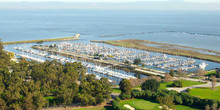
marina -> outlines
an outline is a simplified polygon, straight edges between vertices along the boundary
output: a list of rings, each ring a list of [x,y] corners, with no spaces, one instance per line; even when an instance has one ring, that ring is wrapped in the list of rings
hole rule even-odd
[[[80,61],[87,69],[87,74],[95,74],[97,79],[104,77],[108,78],[112,84],[117,84],[123,79],[137,78],[135,77],[135,73],[142,74],[141,77],[148,77],[149,75],[153,75],[160,76],[164,77],[166,73],[170,71],[170,69],[179,70],[187,72],[192,72],[198,69],[202,69],[207,70],[216,68],[219,66],[216,63],[184,57],[152,52],[129,48],[113,46],[107,44],[103,44],[90,42],[83,42],[79,40],[77,41],[63,41],[49,42],[42,45],[31,44],[15,45],[9,45],[5,48],[10,48],[10,50],[20,57],[25,57],[30,60],[34,60],[39,62],[43,62],[47,60],[51,61],[52,60],[56,60],[63,63],[70,62]],[[141,64],[137,65],[133,64],[135,59],[141,59]],[[121,68],[134,68],[130,72],[119,69]]]
[[[54,46],[54,44],[57,49],[61,49],[73,52],[78,53],[85,55],[96,56],[100,57],[101,59],[110,60],[114,60],[122,63],[127,62],[128,62],[131,64],[133,64],[135,59],[141,59],[142,63],[145,65],[149,66],[153,66],[154,68],[158,68],[166,70],[174,69],[175,70],[180,69],[184,71],[188,71],[188,69],[193,69],[198,67],[195,60],[191,58],[184,59],[176,57],[169,57],[165,54],[154,55],[150,55],[149,52],[145,51],[139,51],[135,49],[125,48],[126,49],[121,49],[117,47],[100,46],[97,44],[87,44],[79,43],[61,42],[63,43],[53,44],[51,45]]]
[[[88,71],[87,75],[88,74],[95,74],[97,79],[100,79],[102,77],[106,77],[108,78],[110,82],[118,84],[116,83],[118,83],[123,79],[137,78],[134,75],[134,73],[127,73],[122,71],[114,70],[116,69],[111,69],[107,67],[103,67],[100,65],[98,66],[92,63],[87,62],[85,61],[81,61],[83,66],[87,67]],[[19,47],[14,47],[13,49],[20,51],[24,55],[16,54],[16,56],[22,57],[27,59],[32,60],[43,63],[46,60],[56,60],[63,63],[79,61],[71,58],[70,58],[58,55],[49,54],[48,52],[44,51],[40,51],[40,52],[36,50],[32,49],[27,49]],[[30,57],[31,55],[37,57],[39,58]],[[143,76],[141,77],[147,77],[145,76],[141,75]],[[42,60],[43,59],[45,60]]]

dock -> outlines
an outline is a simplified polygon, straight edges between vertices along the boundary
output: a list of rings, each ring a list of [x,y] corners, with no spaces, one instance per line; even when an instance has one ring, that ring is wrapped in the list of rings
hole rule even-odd
[[[42,63],[46,61],[36,58],[26,55],[24,55],[16,54],[16,55],[21,57],[24,58],[28,59]]]
[[[97,64],[102,64],[109,65],[113,67],[125,67],[125,64],[124,63],[113,60],[104,60],[94,59],[94,56],[87,55],[74,52],[69,51],[62,49],[55,48],[51,48],[47,46],[33,46],[32,48],[40,50],[50,52],[48,53],[53,53],[61,55],[67,57],[80,60],[82,61],[86,61],[91,62]],[[134,71],[142,74],[152,75],[156,75],[164,77],[165,72],[152,69],[140,67],[135,65],[131,65],[132,68],[134,68]]]

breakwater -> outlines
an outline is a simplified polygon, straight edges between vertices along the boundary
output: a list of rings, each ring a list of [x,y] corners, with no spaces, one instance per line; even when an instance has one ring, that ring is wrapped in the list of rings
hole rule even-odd
[[[21,41],[17,41],[7,42],[3,42],[3,45],[20,44],[27,43],[39,43],[37,42],[41,43],[46,42],[59,41],[63,41],[74,40],[78,40],[80,36],[80,34],[77,34],[72,37],[65,37],[61,38],[47,39],[32,40]]]
[[[149,41],[144,40],[129,39],[127,40],[108,41],[96,41],[94,40],[90,42],[101,43],[103,43],[115,46],[125,47],[128,48],[132,48],[142,50],[153,52],[165,53],[166,54],[180,56],[188,57],[193,58],[205,60],[215,62],[220,63],[220,56],[216,55],[203,54],[192,50],[187,50],[183,49],[173,48],[174,47],[178,47],[192,49],[196,49],[211,52],[218,54],[219,54],[219,52],[205,49],[201,49],[197,48],[183,46],[170,44],[165,43],[161,43]],[[159,47],[155,47],[147,46],[147,44],[155,44],[160,45]]]

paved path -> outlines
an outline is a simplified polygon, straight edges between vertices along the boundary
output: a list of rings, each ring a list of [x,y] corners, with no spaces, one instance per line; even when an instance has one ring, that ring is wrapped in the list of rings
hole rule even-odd
[[[166,88],[169,90],[174,90],[178,92],[181,92],[186,91],[187,88],[193,89],[194,88],[199,88],[208,87],[212,87],[212,83],[210,82],[206,83],[208,84],[195,85],[181,88]],[[219,86],[220,86],[220,83],[216,83],[216,87]]]

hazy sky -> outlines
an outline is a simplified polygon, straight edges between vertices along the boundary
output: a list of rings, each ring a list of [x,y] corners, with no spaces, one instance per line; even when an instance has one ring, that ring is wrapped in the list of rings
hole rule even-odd
[[[136,10],[134,9],[141,10],[185,10],[189,11],[193,10],[216,11],[220,11],[220,0],[0,0],[0,9],[123,9]]]
[[[39,2],[54,1],[69,2],[128,2],[143,1],[182,1],[187,2],[202,3],[220,3],[220,0],[0,0],[0,2]]]

